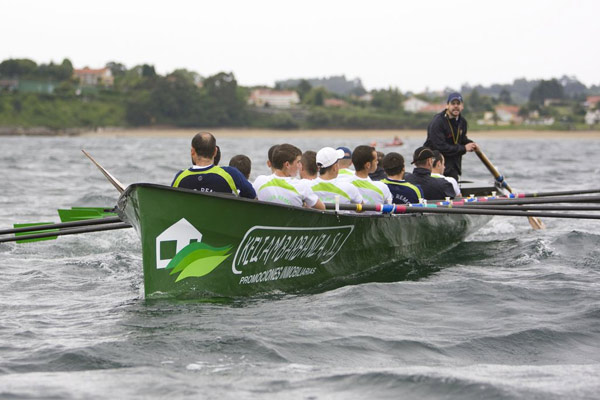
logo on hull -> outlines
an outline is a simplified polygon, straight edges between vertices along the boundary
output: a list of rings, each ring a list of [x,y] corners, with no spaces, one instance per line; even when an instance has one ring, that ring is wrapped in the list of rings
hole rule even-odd
[[[176,282],[191,277],[200,277],[206,275],[211,272],[232,254],[226,254],[231,250],[231,246],[216,248],[201,242],[202,238],[202,234],[190,223],[183,218],[164,231],[156,238],[156,265],[157,269],[165,269],[170,270],[170,275],[179,274],[176,279]]]

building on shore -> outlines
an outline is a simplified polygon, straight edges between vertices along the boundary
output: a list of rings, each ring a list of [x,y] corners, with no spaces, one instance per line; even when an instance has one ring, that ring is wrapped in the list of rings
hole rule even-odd
[[[75,76],[79,81],[82,86],[97,86],[101,85],[104,86],[109,87],[113,86],[114,82],[114,78],[110,69],[108,68],[93,69],[86,67],[82,69],[73,69],[74,78]]]
[[[260,89],[254,89],[251,93],[248,99],[248,104],[258,107],[288,108],[292,108],[300,103],[300,99],[296,91],[284,90]]]

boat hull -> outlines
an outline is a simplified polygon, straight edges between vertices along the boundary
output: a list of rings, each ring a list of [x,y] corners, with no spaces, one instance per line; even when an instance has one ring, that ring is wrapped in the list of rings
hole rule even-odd
[[[119,212],[122,218],[134,226],[142,241],[145,293],[147,297],[162,296],[191,297],[233,297],[276,292],[292,293],[321,291],[351,283],[398,280],[411,271],[414,264],[454,246],[491,219],[487,216],[426,214],[396,215],[340,213],[285,206],[211,193],[205,193],[150,184],[136,184],[127,188],[119,200]]]

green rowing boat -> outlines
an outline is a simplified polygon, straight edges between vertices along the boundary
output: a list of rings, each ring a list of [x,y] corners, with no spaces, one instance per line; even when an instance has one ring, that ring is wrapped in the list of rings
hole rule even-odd
[[[152,184],[133,184],[124,191],[118,201],[118,215],[135,228],[142,241],[144,283],[146,297],[176,297],[191,298],[248,296],[263,293],[301,293],[321,291],[348,284],[372,281],[389,281],[399,279],[399,270],[453,247],[493,218],[487,215],[429,214],[394,215],[390,214],[321,211],[250,200],[217,193],[207,193]]]

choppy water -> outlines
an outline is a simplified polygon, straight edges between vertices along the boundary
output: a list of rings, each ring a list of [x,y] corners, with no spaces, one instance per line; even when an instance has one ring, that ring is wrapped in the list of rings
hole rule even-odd
[[[425,266],[420,277],[410,281],[360,284],[318,294],[268,296],[220,303],[147,301],[142,298],[141,247],[133,229],[71,236],[34,244],[0,244],[0,398],[105,399],[123,398],[302,399],[402,398],[421,399],[597,399],[600,392],[600,221],[543,219],[548,229],[533,232],[524,218],[497,218],[459,246]],[[121,138],[1,138],[0,143],[0,229],[17,222],[56,221],[56,207],[115,205],[117,194],[80,151],[83,147],[124,183],[142,182],[169,183],[177,170],[189,164],[189,139]],[[554,140],[478,140],[515,189],[542,190],[590,188],[600,185],[600,141]],[[246,153],[254,160],[253,175],[265,172],[264,157],[273,139],[219,139],[225,165],[233,154]],[[363,141],[320,138],[288,140],[303,149],[317,149],[324,145],[358,145]],[[472,153],[465,158],[465,179],[491,181],[485,169]],[[406,158],[423,141],[409,140],[400,151]]]

